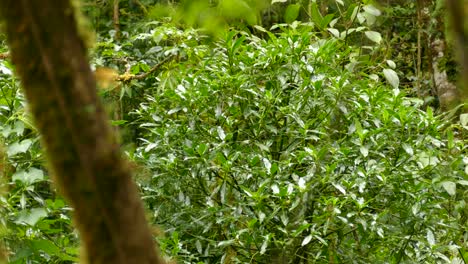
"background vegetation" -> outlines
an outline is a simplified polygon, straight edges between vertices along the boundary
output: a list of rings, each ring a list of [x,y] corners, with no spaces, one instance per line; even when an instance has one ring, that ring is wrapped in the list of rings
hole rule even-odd
[[[100,94],[109,111],[109,118],[122,137],[121,145],[134,166],[135,176],[158,240],[166,256],[180,263],[466,263],[468,259],[468,162],[466,140],[468,117],[461,106],[464,89],[454,89],[461,69],[457,64],[449,25],[443,23],[446,13],[442,1],[395,1],[391,3],[363,1],[275,1],[165,2],[141,1],[83,1],[81,8],[90,20],[81,20],[84,34],[90,44],[90,56],[100,87]],[[78,238],[70,219],[71,209],[56,192],[44,167],[43,153],[11,64],[7,58],[0,61],[0,129],[2,166],[1,233],[6,257],[10,263],[78,263]],[[94,29],[94,34],[85,33],[87,25]],[[8,52],[4,42],[0,49]]]

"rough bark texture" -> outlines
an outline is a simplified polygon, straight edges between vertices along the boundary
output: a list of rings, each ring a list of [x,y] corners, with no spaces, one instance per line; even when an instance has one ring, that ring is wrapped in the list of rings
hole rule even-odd
[[[86,253],[82,258],[86,263],[140,263],[163,263],[159,258],[144,214],[144,210],[129,170],[122,157],[97,96],[95,82],[86,59],[86,52],[83,42],[78,34],[73,9],[68,0],[2,0],[0,4],[0,11],[5,23],[13,62],[20,78],[32,113],[42,138],[52,173],[60,189],[69,200],[74,209],[74,221],[79,230]]]

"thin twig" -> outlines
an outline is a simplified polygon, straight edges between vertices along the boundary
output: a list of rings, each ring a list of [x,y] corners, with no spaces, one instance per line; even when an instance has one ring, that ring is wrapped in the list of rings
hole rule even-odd
[[[168,56],[150,69],[150,70],[144,73],[136,75],[132,75],[127,73],[120,75],[116,77],[116,81],[127,82],[133,80],[140,80],[144,79],[159,69],[164,64],[175,57],[176,56]]]

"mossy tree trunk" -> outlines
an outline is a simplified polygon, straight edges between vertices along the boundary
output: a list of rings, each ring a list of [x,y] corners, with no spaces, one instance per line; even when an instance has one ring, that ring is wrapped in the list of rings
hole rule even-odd
[[[74,221],[80,233],[85,254],[81,257],[84,263],[111,263],[115,264],[128,263],[162,263],[159,257],[146,220],[143,207],[129,169],[125,163],[97,96],[95,82],[87,60],[86,49],[78,33],[73,8],[69,0],[1,0],[0,11],[4,21],[13,63],[16,65],[16,71],[21,80],[35,123],[41,134],[51,171],[58,186],[74,208]]]

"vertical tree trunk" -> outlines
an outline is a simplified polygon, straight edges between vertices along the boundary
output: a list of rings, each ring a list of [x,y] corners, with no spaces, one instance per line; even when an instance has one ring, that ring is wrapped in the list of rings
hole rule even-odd
[[[468,47],[468,43],[467,34],[465,30],[465,20],[464,7],[461,0],[446,0],[447,8],[450,16],[451,22],[451,26],[456,47],[458,50],[459,63],[460,63],[462,69],[461,74],[461,93],[464,100],[468,99],[468,53],[467,51]]]
[[[0,4],[0,12],[5,22],[12,59],[22,83],[35,123],[41,134],[51,170],[57,184],[74,208],[74,221],[79,231],[86,254],[82,258],[85,263],[121,264],[126,263],[163,263],[159,258],[144,214],[144,210],[129,170],[122,157],[113,134],[106,120],[106,116],[96,94],[95,82],[86,59],[86,50],[77,30],[75,11],[68,0],[2,0]]]
[[[121,33],[120,28],[120,13],[119,0],[114,0],[113,7],[113,19],[115,34],[114,38],[119,41]]]

